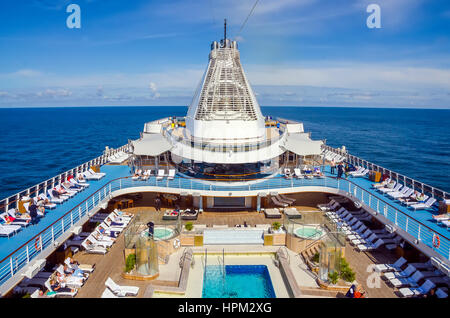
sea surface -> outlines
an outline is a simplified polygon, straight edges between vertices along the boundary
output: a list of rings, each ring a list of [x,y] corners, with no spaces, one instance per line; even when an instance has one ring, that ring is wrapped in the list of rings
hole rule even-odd
[[[137,139],[146,122],[169,116],[185,116],[188,107],[163,106],[165,107],[106,107],[0,109],[0,199],[4,198],[36,184],[87,161],[101,154],[105,146],[116,147],[126,144],[129,139]],[[327,144],[335,147],[346,146],[350,153],[438,188],[450,192],[450,110],[413,109],[348,108],[332,107],[262,107],[262,114],[302,121],[305,131],[312,131],[312,139],[326,139]]]

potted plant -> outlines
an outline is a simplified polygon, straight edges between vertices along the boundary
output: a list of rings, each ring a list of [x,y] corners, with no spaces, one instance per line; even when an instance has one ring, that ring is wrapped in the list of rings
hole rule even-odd
[[[281,231],[281,223],[277,222],[273,222],[272,224],[272,228],[275,233],[277,233]]]
[[[350,282],[353,282],[355,280],[356,276],[355,272],[351,269],[348,263],[345,259],[346,258],[341,258],[340,263],[340,276],[344,281],[352,283]]]
[[[187,222],[184,227],[186,227],[184,228],[188,231],[192,231],[193,227],[194,227],[192,222]]]
[[[125,272],[128,273],[132,271],[135,267],[136,261],[136,255],[134,254],[129,254],[126,259],[125,266]]]
[[[333,271],[328,273],[328,278],[329,282],[333,285],[336,285],[339,279],[339,273],[337,271]]]

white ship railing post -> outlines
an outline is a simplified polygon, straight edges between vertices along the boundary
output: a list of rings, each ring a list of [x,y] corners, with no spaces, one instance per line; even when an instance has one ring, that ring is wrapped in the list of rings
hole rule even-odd
[[[13,260],[11,256],[10,259],[10,265],[11,277],[15,276],[14,275]]]
[[[26,251],[27,265],[30,261],[29,256],[29,247],[27,243],[26,247]]]

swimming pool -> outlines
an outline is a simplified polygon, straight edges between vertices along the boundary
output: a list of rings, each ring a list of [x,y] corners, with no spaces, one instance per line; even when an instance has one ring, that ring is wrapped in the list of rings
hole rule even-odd
[[[166,240],[170,238],[174,235],[174,230],[170,228],[162,227],[155,227],[154,230],[154,240],[158,241],[159,240]],[[142,235],[148,236],[148,229],[144,231],[143,230]]]
[[[204,274],[202,292],[202,298],[274,298],[276,297],[268,269],[266,265],[225,265],[225,272],[222,265],[207,265]]]
[[[298,237],[306,239],[317,239],[324,235],[323,234],[325,233],[319,228],[312,226],[302,226],[296,229],[295,228],[294,234]]]

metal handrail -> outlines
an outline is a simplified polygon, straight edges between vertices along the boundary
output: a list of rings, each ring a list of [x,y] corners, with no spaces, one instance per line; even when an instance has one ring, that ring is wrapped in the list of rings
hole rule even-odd
[[[109,149],[108,155],[105,153],[93,159],[57,175],[44,181],[34,185],[7,197],[1,200],[0,201],[0,209],[4,207],[6,212],[12,204],[16,203],[14,208],[18,208],[18,203],[21,197],[26,195],[27,196],[31,195],[35,193],[39,193],[42,189],[46,189],[49,187],[54,187],[58,182],[58,184],[64,181],[71,174],[87,171],[91,167],[95,165],[101,165],[105,163],[107,158],[112,155],[125,149],[129,145],[127,144],[122,146],[115,149]]]
[[[376,164],[373,163],[356,156],[349,154],[349,153],[338,148],[334,148],[327,145],[323,145],[323,148],[348,158],[351,164],[356,164],[361,165],[369,169],[379,171],[383,171],[384,174],[388,173],[391,177],[395,175],[397,182],[403,181],[405,185],[408,183],[414,188],[416,184],[421,186],[421,191],[424,192],[427,187],[431,195],[434,197],[439,194],[435,192],[439,192],[442,193],[441,198],[445,199],[450,198],[450,193],[438,188],[432,186],[409,177]]]

